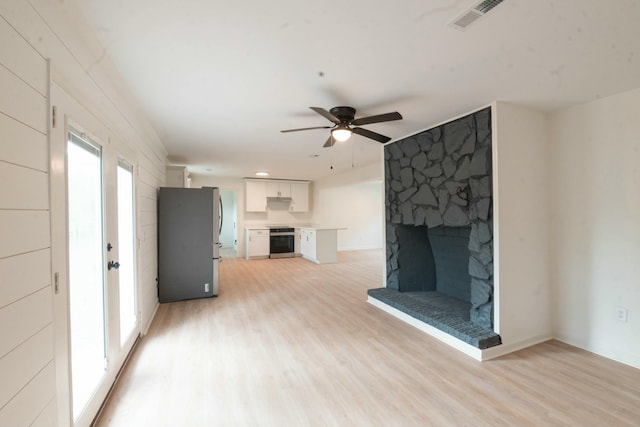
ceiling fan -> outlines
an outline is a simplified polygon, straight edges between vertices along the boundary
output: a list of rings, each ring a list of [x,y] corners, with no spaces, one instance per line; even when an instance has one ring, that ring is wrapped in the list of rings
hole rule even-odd
[[[331,133],[323,147],[332,147],[336,141],[342,142],[348,140],[353,133],[384,143],[389,142],[391,138],[369,130],[357,127],[363,125],[398,120],[402,119],[401,113],[396,112],[388,113],[355,119],[356,108],[345,106],[332,107],[329,111],[319,107],[308,107],[312,110],[321,115],[333,123],[333,126],[323,126],[281,130],[282,133],[301,131],[316,129],[331,129]]]

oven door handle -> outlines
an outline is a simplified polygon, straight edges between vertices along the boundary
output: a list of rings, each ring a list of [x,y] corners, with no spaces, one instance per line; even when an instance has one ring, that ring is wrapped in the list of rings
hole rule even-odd
[[[295,233],[293,232],[274,232],[270,233],[270,236],[295,236]]]

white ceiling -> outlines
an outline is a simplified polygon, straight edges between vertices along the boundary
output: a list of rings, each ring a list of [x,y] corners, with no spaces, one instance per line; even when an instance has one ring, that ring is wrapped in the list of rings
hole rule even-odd
[[[77,0],[108,53],[147,113],[168,150],[170,163],[187,165],[192,172],[235,177],[251,176],[258,170],[268,170],[273,178],[314,179],[380,159],[380,143],[355,135],[348,143],[332,148],[321,148],[328,136],[328,129],[282,134],[281,129],[330,125],[327,120],[308,109],[309,105],[329,109],[340,104],[357,108],[356,117],[399,111],[405,120],[363,126],[396,139],[498,100],[514,102],[549,111],[640,87],[640,0],[507,0],[463,32],[447,24],[475,2],[448,0],[347,1],[251,0]]]

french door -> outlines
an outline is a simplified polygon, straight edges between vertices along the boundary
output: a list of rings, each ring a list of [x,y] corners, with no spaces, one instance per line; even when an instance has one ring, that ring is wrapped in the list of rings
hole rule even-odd
[[[51,209],[53,258],[52,262],[55,283],[54,310],[56,334],[56,351],[57,389],[60,425],[86,426],[90,425],[134,342],[139,333],[136,275],[135,154],[112,136],[110,131],[87,109],[56,83],[51,83],[52,112],[55,108],[56,123],[51,126]]]

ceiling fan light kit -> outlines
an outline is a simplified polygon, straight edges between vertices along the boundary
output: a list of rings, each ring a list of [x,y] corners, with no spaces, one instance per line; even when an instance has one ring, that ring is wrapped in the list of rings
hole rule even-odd
[[[329,138],[322,147],[332,147],[336,141],[340,142],[347,141],[353,133],[375,140],[381,143],[385,143],[391,140],[391,138],[363,128],[357,127],[363,125],[398,120],[402,119],[401,113],[396,112],[388,113],[355,119],[356,108],[346,106],[332,107],[329,111],[319,107],[308,107],[335,124],[332,126],[326,126],[312,127],[282,130],[283,133],[309,130],[314,129],[331,129]]]
[[[334,139],[339,142],[343,142],[348,140],[351,136],[352,132],[350,128],[348,126],[344,125],[339,125],[332,129],[331,133]]]

